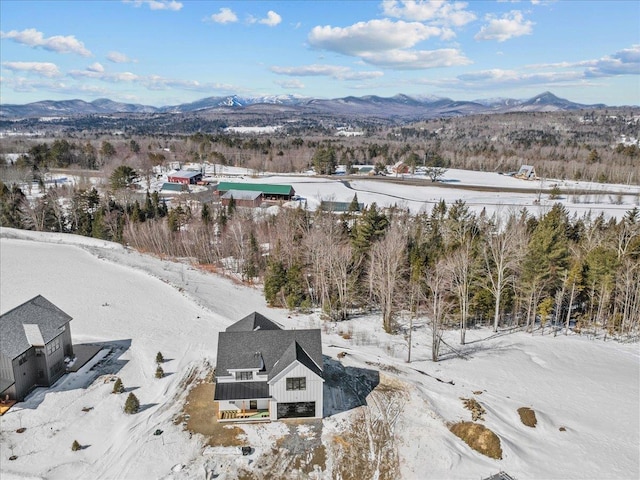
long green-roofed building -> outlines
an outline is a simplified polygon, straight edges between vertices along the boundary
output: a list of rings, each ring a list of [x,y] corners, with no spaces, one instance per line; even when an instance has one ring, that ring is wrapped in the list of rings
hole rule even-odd
[[[261,192],[264,198],[270,200],[290,200],[295,195],[295,191],[291,185],[266,184],[250,183],[219,182],[217,190],[220,197],[230,190],[242,191]]]

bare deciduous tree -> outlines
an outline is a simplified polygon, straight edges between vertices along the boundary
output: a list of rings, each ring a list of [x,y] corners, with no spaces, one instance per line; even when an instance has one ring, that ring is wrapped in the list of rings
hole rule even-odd
[[[398,224],[393,224],[384,236],[372,246],[370,256],[369,279],[371,294],[378,302],[382,311],[384,330],[388,333],[393,332],[393,319],[399,302],[398,298],[406,268],[406,234]]]

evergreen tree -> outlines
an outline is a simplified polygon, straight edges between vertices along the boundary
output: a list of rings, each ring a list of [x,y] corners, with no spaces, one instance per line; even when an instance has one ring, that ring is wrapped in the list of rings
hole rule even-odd
[[[164,358],[161,352],[158,352],[155,358],[155,362],[158,364],[160,364],[164,362]]]
[[[128,188],[133,185],[138,178],[137,172],[131,167],[127,165],[119,165],[113,172],[110,177],[110,183],[113,190],[118,190]]]
[[[76,451],[81,450],[82,447],[81,446],[77,440],[74,440],[72,444],[71,449],[72,451]]]
[[[351,202],[348,207],[348,213],[352,213],[359,212],[360,210],[360,206],[358,200],[357,193],[355,193],[353,198]]]
[[[0,226],[15,228],[23,228],[22,216],[24,207],[27,201],[26,197],[18,185],[14,184],[10,188],[4,183],[0,181]]]
[[[270,306],[274,306],[279,305],[278,296],[287,282],[287,273],[282,262],[274,259],[269,259],[264,278],[264,289],[265,299]]]
[[[129,395],[126,400],[124,407],[124,412],[128,414],[134,414],[138,412],[140,407],[140,405],[139,401],[136,396],[132,393],[129,393]]]
[[[112,393],[117,394],[123,393],[125,389],[124,390],[124,386],[120,378],[117,378],[115,382],[114,383]]]
[[[312,161],[315,170],[317,174],[322,175],[332,175],[335,171],[337,164],[337,159],[335,150],[331,147],[326,148],[319,148],[314,154]]]
[[[211,210],[208,204],[207,203],[203,203],[201,213],[201,220],[204,225],[208,225],[210,224],[212,219]]]
[[[157,378],[163,378],[164,376],[164,371],[160,365],[158,365],[156,369],[155,376]]]

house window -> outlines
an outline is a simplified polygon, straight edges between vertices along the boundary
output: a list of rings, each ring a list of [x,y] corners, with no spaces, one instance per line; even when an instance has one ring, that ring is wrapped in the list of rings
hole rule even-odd
[[[47,344],[46,349],[47,354],[49,355],[58,350],[61,346],[61,341],[60,337],[56,337],[56,338]]]
[[[304,377],[293,377],[289,378],[286,378],[286,389],[287,391],[294,390],[306,390],[306,378]]]
[[[253,372],[251,371],[242,371],[240,372],[236,372],[236,380],[242,381],[245,380],[253,380]]]
[[[26,352],[22,354],[18,357],[18,364],[20,365],[24,364],[27,360],[27,352]]]

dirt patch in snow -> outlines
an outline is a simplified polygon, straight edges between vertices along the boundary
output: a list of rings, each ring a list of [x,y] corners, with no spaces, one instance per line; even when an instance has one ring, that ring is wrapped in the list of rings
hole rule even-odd
[[[266,480],[275,479],[321,478],[323,473],[326,469],[326,450],[321,440],[322,434],[322,419],[297,419],[280,421],[286,424],[288,432],[276,439],[271,449],[265,451],[246,467],[238,471],[238,479]]]
[[[502,452],[500,439],[495,433],[481,424],[470,422],[460,422],[449,426],[450,431],[464,441],[469,447],[478,452],[491,458],[498,459],[502,459]]]
[[[535,428],[537,424],[537,420],[536,416],[535,411],[528,407],[522,407],[518,409],[518,413],[523,424],[529,427]]]
[[[206,444],[213,447],[220,446],[241,446],[243,443],[244,431],[238,427],[222,424],[217,421],[217,412],[213,401],[215,384],[211,380],[209,375],[207,378],[193,385],[189,391],[185,404],[181,413],[173,422],[177,424],[181,423],[190,434],[200,434],[204,436],[206,440]]]

